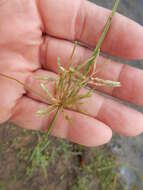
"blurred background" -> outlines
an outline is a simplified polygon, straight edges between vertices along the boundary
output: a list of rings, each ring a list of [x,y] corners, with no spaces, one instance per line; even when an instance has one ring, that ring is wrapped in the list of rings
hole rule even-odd
[[[112,141],[108,145],[97,148],[87,148],[80,146],[61,140],[50,137],[48,146],[43,155],[37,155],[37,157],[30,159],[31,154],[37,142],[38,142],[43,138],[44,134],[26,131],[9,124],[0,127],[0,190],[119,190],[143,190],[143,134],[135,138],[127,138],[119,136],[114,136]],[[118,11],[123,14],[143,25],[143,0],[132,1],[130,0],[121,0]],[[90,0],[97,4],[111,9],[114,0]],[[143,62],[130,62],[126,61],[125,63],[143,69]],[[143,111],[142,107],[137,107],[130,105],[139,110]]]

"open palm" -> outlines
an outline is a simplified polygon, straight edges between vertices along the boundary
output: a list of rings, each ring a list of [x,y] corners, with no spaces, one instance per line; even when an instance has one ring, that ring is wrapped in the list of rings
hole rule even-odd
[[[60,57],[63,64],[65,67],[72,50],[74,40],[80,41],[82,44],[86,44],[87,48],[79,45],[76,52],[74,59],[77,64],[91,55],[90,47],[95,47],[99,37],[102,32],[110,12],[110,11],[83,0],[50,0],[20,0],[2,0],[0,3],[0,72],[16,78],[40,93],[43,93],[39,85],[38,81],[34,80],[35,76],[47,75],[50,76],[57,70],[57,57]],[[89,146],[97,146],[108,142],[111,138],[112,134],[112,130],[120,134],[128,136],[134,136],[143,132],[143,115],[140,113],[117,102],[99,94],[95,93],[82,107],[90,114],[88,116],[72,111],[66,111],[72,118],[72,124],[66,121],[62,113],[59,115],[52,133],[54,135],[62,138],[66,138],[74,142]],[[22,86],[13,81],[0,77],[0,124],[9,120],[22,127],[35,130],[46,129],[52,117],[37,117],[35,113],[42,107],[47,107],[45,103],[32,93],[27,92]],[[110,30],[102,47],[102,51],[112,55],[128,59],[139,59],[143,58],[143,28],[136,23],[118,14],[117,13],[113,20]],[[100,57],[98,61],[98,67],[102,66],[107,61],[102,71],[98,73],[99,77],[112,80],[118,80],[122,83],[122,88],[111,88],[99,87],[98,90],[123,100],[139,105],[143,106],[143,71],[126,65],[108,60],[106,58]]]

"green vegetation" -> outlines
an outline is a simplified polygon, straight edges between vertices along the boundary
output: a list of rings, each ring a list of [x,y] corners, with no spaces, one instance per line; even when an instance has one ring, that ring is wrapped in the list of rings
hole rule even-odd
[[[1,182],[0,183],[0,190],[5,190],[4,184]]]
[[[42,155],[38,155],[30,160],[33,149],[44,137],[44,133],[26,131],[15,127],[10,126],[7,131],[8,138],[3,140],[3,144],[1,144],[2,149],[0,158],[1,166],[0,171],[5,174],[0,176],[0,190],[9,190],[18,189],[27,190],[30,184],[31,190],[38,189],[35,190],[42,190],[40,189],[49,190],[55,189],[62,190],[94,190],[98,187],[97,189],[102,190],[127,190],[123,186],[121,182],[120,169],[121,165],[117,158],[111,151],[108,146],[103,146],[99,148],[88,148],[67,142],[64,140],[60,140],[49,136],[48,145],[44,151]],[[135,190],[138,188],[135,186],[129,190]]]
[[[28,133],[24,133],[22,138],[18,138],[13,142],[12,146],[17,152],[17,157],[21,162],[26,162],[25,175],[25,179],[26,181],[33,177],[36,172],[42,171],[43,172],[42,176],[46,178],[48,174],[48,167],[56,167],[57,162],[61,162],[61,166],[64,162],[66,165],[70,159],[70,167],[67,164],[68,172],[69,176],[71,171],[75,177],[69,185],[69,190],[91,190],[97,186],[102,190],[116,190],[119,182],[118,179],[118,164],[115,156],[111,152],[108,148],[104,147],[105,148],[94,148],[88,149],[83,147],[79,145],[72,144],[63,140],[49,139],[47,147],[44,150],[43,154],[38,154],[39,150],[36,151],[35,157],[31,158],[29,163],[29,157],[38,139],[41,145],[41,141],[44,137],[45,134],[39,133],[34,133],[30,134]],[[65,181],[66,173],[62,173],[60,176],[60,181]],[[24,145],[21,147],[22,143]],[[71,161],[73,159],[73,164]]]
[[[104,190],[116,190],[118,185],[119,185],[118,174],[119,176],[118,167],[118,166],[116,158],[111,154],[110,150],[103,148],[95,148],[91,150],[90,151],[86,156],[85,161],[82,165],[80,173],[80,175],[75,182],[75,183],[72,188],[72,190],[83,190],[88,188],[88,190],[91,190],[95,188],[95,185],[99,187],[99,189]],[[96,181],[96,185],[95,183]]]

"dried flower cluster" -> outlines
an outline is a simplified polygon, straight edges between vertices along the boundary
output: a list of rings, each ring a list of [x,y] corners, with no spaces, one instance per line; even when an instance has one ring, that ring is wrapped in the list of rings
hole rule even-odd
[[[58,58],[58,75],[57,79],[49,78],[48,76],[46,77],[39,77],[38,79],[43,82],[40,84],[43,91],[45,92],[48,99],[48,103],[49,105],[47,109],[44,109],[38,110],[37,114],[41,116],[44,115],[48,115],[54,112],[54,116],[47,131],[48,135],[54,125],[57,116],[60,111],[63,111],[64,108],[71,109],[77,109],[77,111],[82,112],[82,110],[78,110],[78,105],[85,99],[90,98],[92,94],[94,89],[93,88],[89,89],[88,87],[88,90],[84,95],[80,93],[81,89],[91,86],[92,85],[95,89],[97,85],[98,86],[116,87],[120,87],[120,82],[106,80],[96,77],[97,75],[97,69],[96,65],[98,57],[100,53],[100,49],[108,31],[110,27],[112,19],[115,13],[118,6],[119,0],[116,0],[112,10],[112,12],[106,24],[103,32],[91,57],[87,60],[77,65],[74,65],[73,61],[73,57],[76,49],[77,43],[76,41],[75,43],[70,59],[69,57],[69,61],[67,64],[69,65],[68,69],[65,69],[62,65],[60,61],[60,58]],[[51,94],[46,86],[49,81],[55,81],[55,91],[54,95]],[[70,121],[72,120],[67,116],[64,118]]]

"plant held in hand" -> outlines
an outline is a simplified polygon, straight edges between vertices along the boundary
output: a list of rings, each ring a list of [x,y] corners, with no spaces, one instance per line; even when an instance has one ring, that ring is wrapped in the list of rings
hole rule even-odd
[[[27,91],[31,91],[45,100],[49,106],[45,109],[37,110],[37,116],[49,115],[52,113],[54,114],[50,124],[48,130],[43,139],[39,142],[32,155],[32,159],[37,155],[45,150],[48,144],[47,143],[48,136],[54,126],[57,117],[60,112],[64,112],[64,109],[76,110],[81,113],[88,114],[83,111],[78,109],[78,105],[84,102],[85,99],[90,98],[96,86],[119,87],[120,87],[120,82],[106,80],[97,77],[97,69],[96,65],[102,44],[110,27],[113,17],[117,9],[120,0],[116,0],[113,7],[112,12],[108,19],[103,32],[100,37],[95,49],[91,57],[82,63],[74,66],[73,59],[77,44],[76,41],[70,58],[68,64],[68,68],[64,68],[61,63],[60,58],[58,58],[58,64],[57,62],[58,70],[58,76],[56,79],[47,77],[40,76],[35,79],[40,81],[40,85],[46,96],[40,94],[27,86],[20,81],[10,76],[0,73],[0,76],[2,76],[15,81],[20,84],[24,86]],[[51,93],[48,89],[47,85],[50,81],[54,81],[54,93]],[[65,119],[71,122],[72,118],[65,114]],[[89,89],[83,94],[80,93],[83,88]],[[94,89],[89,87],[94,84]]]

